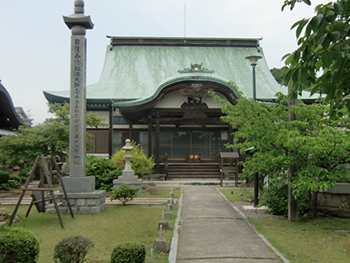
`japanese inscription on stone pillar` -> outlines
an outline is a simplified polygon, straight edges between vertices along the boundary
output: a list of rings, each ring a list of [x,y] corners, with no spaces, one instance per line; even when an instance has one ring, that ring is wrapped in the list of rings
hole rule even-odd
[[[84,15],[84,0],[74,0],[74,14],[67,16],[63,16],[65,24],[71,29],[71,59],[70,104],[69,157],[69,177],[85,177],[86,173],[85,171],[86,139],[86,76],[86,29],[93,29],[93,24],[89,16]]]
[[[86,48],[85,44],[86,40],[84,36],[78,35],[72,35],[72,45],[71,50],[72,54],[71,61],[71,90],[70,99],[71,97],[70,106],[70,176],[85,176],[85,146],[86,114],[85,106],[86,108],[85,81],[86,77],[85,68],[85,60]]]

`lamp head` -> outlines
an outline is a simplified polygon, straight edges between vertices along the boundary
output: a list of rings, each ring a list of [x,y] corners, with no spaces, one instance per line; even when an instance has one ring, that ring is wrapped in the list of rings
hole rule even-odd
[[[258,65],[257,64],[257,61],[263,57],[259,55],[253,55],[251,56],[244,57],[249,60],[251,65],[254,66]]]

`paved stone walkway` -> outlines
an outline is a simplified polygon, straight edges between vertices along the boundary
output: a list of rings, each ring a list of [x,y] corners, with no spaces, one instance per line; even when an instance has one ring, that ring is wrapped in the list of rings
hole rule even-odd
[[[202,263],[226,263],[230,262],[235,263],[274,263],[283,262],[261,238],[248,224],[244,219],[240,213],[233,209],[229,202],[221,195],[215,187],[184,187],[182,205],[180,230],[178,240],[178,246],[176,258],[176,262],[181,263],[201,262]]]

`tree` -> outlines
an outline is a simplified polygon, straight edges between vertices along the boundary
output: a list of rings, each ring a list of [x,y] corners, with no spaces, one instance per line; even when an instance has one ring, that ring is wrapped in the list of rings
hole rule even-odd
[[[147,157],[143,152],[143,150],[141,146],[134,141],[132,141],[131,144],[134,149],[129,152],[132,156],[131,161],[130,159],[131,166],[137,176],[141,177],[146,176],[152,174],[152,173],[154,169],[154,160],[152,156],[151,157]],[[122,171],[125,167],[125,158],[123,157],[126,153],[126,151],[121,149],[121,150],[117,152],[113,155],[111,159],[117,166]]]
[[[128,202],[132,201],[135,195],[138,191],[140,189],[136,188],[133,188],[129,185],[124,182],[123,181],[119,188],[114,188],[112,189],[111,200],[120,200],[123,205],[126,206],[127,202]]]
[[[22,163],[23,166],[28,166],[32,165],[37,155],[47,155],[56,156],[60,158],[66,158],[69,145],[69,106],[68,102],[63,104],[49,104],[49,112],[55,114],[55,117],[47,120],[42,124],[37,125],[33,127],[24,126],[20,126],[15,136],[9,135],[0,138],[0,160],[7,165],[12,165]],[[87,114],[87,126],[106,126],[102,122],[103,119],[93,114]]]
[[[288,68],[285,66],[281,68],[274,68],[270,70],[271,73],[274,77],[276,81],[280,84],[282,84],[283,80],[283,72]]]
[[[235,142],[227,148],[239,148],[242,154],[247,149],[251,148],[255,150],[252,157],[247,158],[244,164],[243,175],[250,178],[256,171],[264,178],[268,178],[271,184],[287,184],[287,172],[290,166],[295,164],[298,168],[297,177],[290,185],[293,190],[293,195],[297,198],[307,194],[307,198],[310,209],[309,216],[314,218],[317,205],[316,198],[319,191],[335,185],[339,180],[348,179],[346,164],[350,161],[350,120],[346,118],[328,119],[330,107],[321,102],[311,105],[305,105],[300,101],[297,106],[293,106],[291,110],[298,115],[298,120],[288,122],[288,111],[287,98],[280,93],[277,100],[279,105],[270,105],[243,98],[237,100],[237,104],[233,106],[228,102],[215,97],[222,103],[222,110],[226,115],[221,118],[233,127]]]
[[[343,107],[347,108],[350,112],[350,80],[349,76],[350,72],[350,0],[340,0],[318,5],[315,9],[315,14],[312,18],[299,20],[291,27],[296,29],[296,33],[298,48],[293,53],[287,54],[283,57],[288,68],[285,72],[283,83],[292,87],[292,92],[291,97],[296,98],[298,94],[306,87],[311,89],[312,94],[319,92],[326,95],[326,103],[330,104],[331,108],[330,113],[332,117],[336,114],[344,114]],[[297,2],[302,2],[299,0],[285,1],[282,10],[289,5],[291,11]],[[312,1],[306,0],[302,0],[306,4],[310,5]]]

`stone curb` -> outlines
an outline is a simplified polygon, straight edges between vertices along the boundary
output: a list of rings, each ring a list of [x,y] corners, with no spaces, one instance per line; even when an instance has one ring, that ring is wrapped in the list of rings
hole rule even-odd
[[[173,234],[173,237],[171,241],[171,245],[169,254],[168,258],[168,262],[171,263],[176,263],[177,256],[178,242],[178,231],[180,231],[181,213],[183,196],[183,192],[181,189],[181,194],[178,202],[179,206],[179,208],[177,214],[177,218],[175,222]]]
[[[163,204],[167,204],[168,199],[166,198],[136,198],[127,205],[134,205],[132,204],[138,205],[142,205],[153,204],[157,205]],[[18,201],[18,198],[0,198],[0,205],[16,205]],[[106,198],[106,202],[105,200],[106,205],[111,206],[118,205],[122,205],[122,204],[119,200],[115,200],[111,201],[110,198]],[[21,205],[29,205],[31,202],[32,198],[23,198],[21,202]]]

